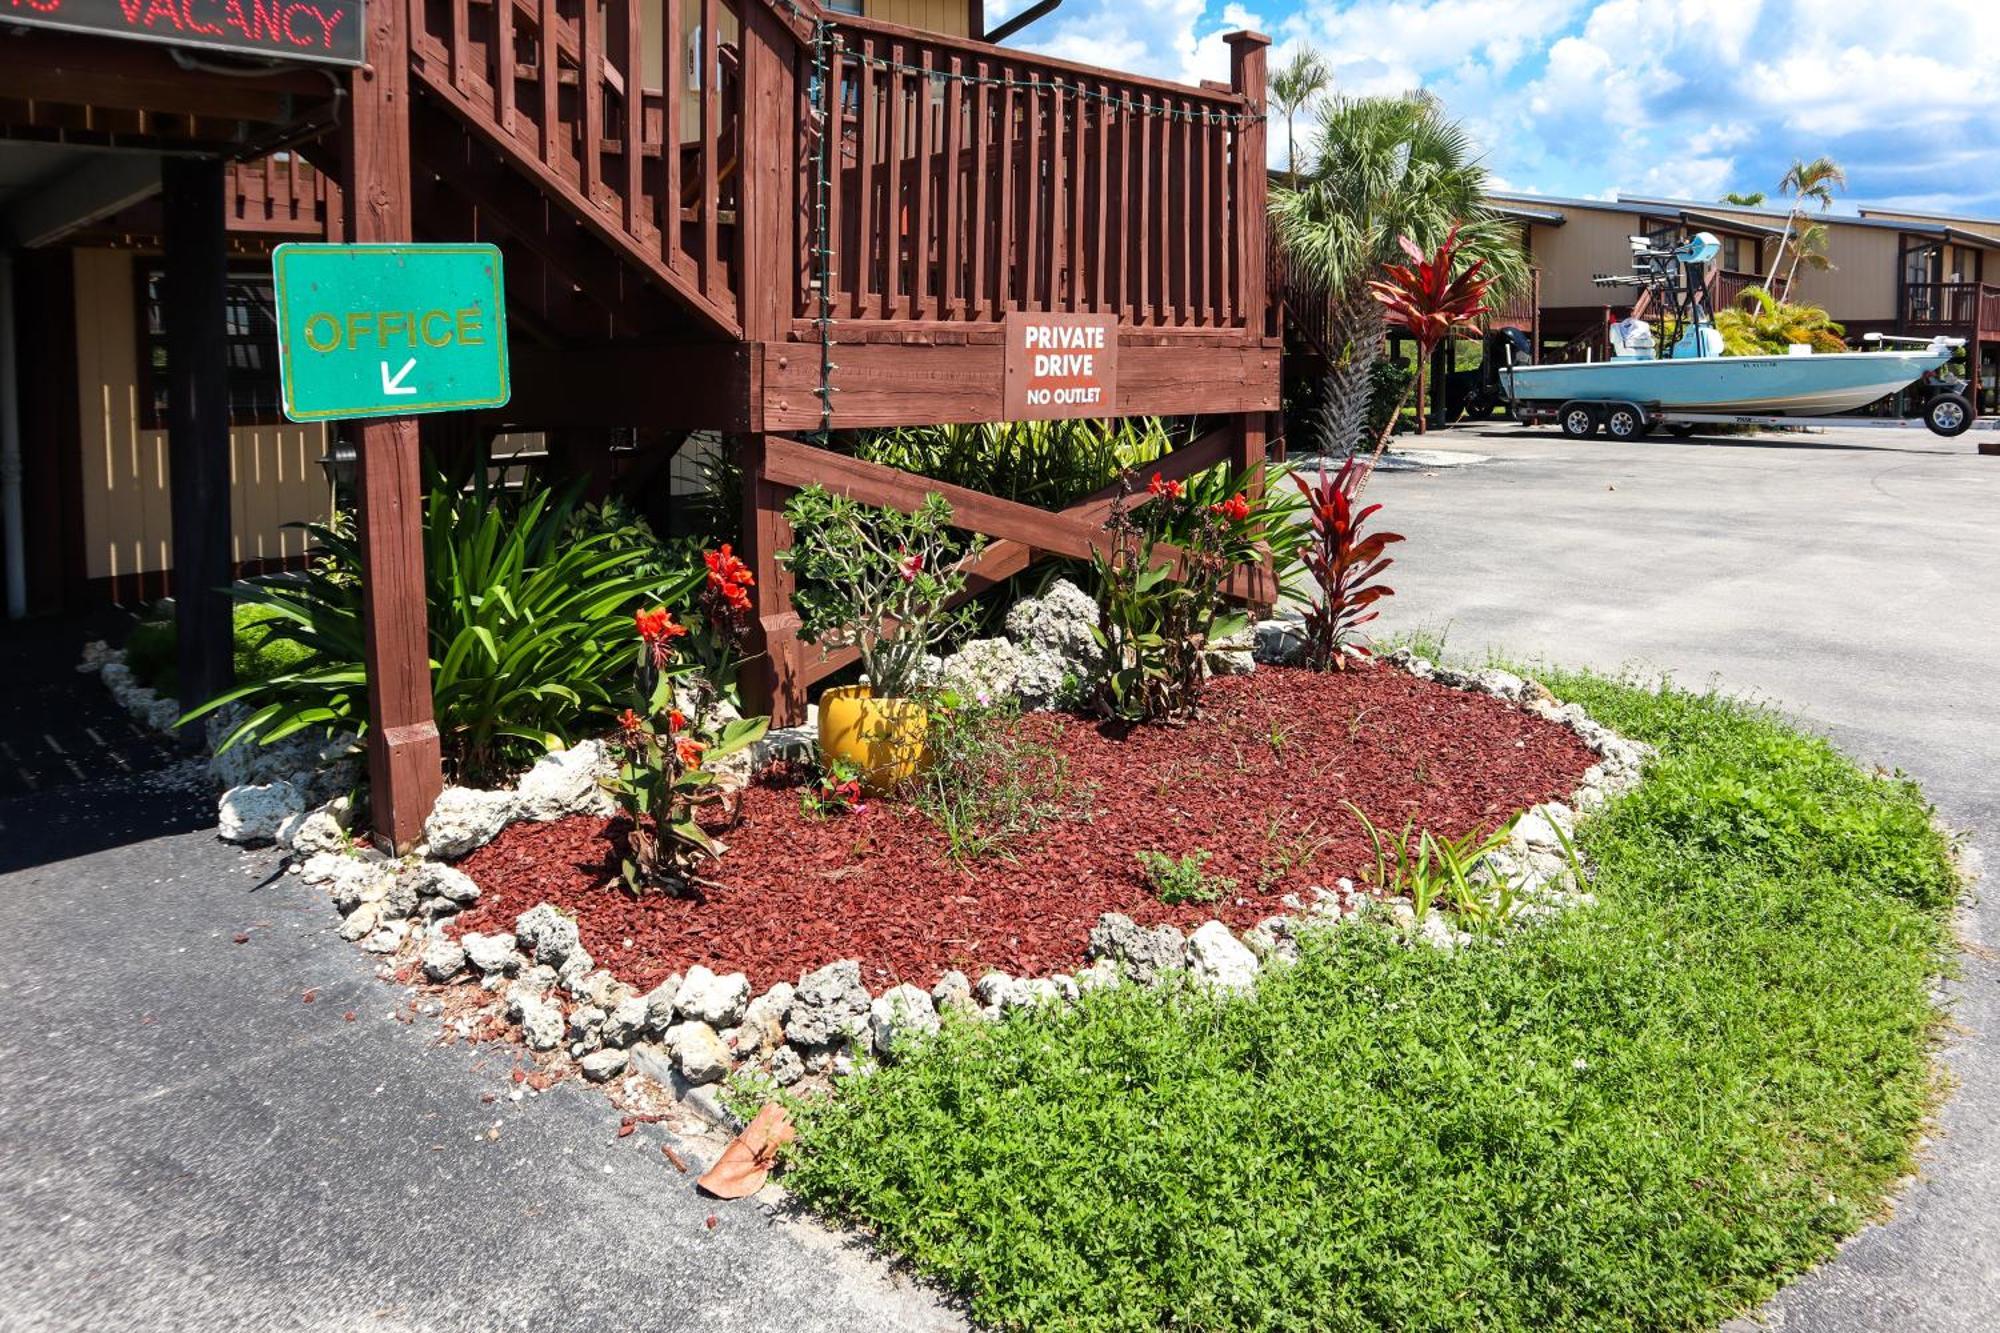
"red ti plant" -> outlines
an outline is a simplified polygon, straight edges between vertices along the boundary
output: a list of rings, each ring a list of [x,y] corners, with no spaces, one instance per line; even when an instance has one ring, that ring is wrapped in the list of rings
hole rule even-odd
[[[1304,548],[1305,563],[1319,589],[1319,598],[1308,606],[1305,619],[1305,663],[1318,671],[1345,670],[1350,647],[1366,654],[1366,648],[1356,642],[1359,627],[1377,618],[1376,602],[1393,595],[1393,589],[1375,581],[1393,561],[1382,553],[1389,544],[1405,540],[1401,534],[1382,532],[1363,536],[1363,527],[1382,505],[1359,506],[1358,491],[1370,468],[1357,457],[1350,457],[1331,478],[1321,469],[1310,482],[1303,472],[1292,475],[1308,502],[1313,541]]]
[[[1429,258],[1406,236],[1398,238],[1400,247],[1412,261],[1412,266],[1384,265],[1384,278],[1367,282],[1370,293],[1385,309],[1388,321],[1408,331],[1420,350],[1416,368],[1417,432],[1423,435],[1426,425],[1426,372],[1435,349],[1448,335],[1471,329],[1472,321],[1488,311],[1483,302],[1492,281],[1481,274],[1486,261],[1477,259],[1461,272],[1455,272],[1458,256],[1458,229],[1455,225]],[[1401,400],[1389,418],[1391,430],[1402,408]],[[1378,455],[1387,438],[1386,433],[1376,449]]]

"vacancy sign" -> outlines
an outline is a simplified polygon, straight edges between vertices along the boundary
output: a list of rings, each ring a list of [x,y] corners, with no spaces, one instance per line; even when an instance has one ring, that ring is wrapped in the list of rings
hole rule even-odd
[[[285,244],[273,252],[282,408],[291,421],[400,416],[503,406],[510,398],[501,255],[492,244]]]
[[[1118,347],[1117,317],[1112,316],[1015,313],[1008,315],[1005,334],[1007,343],[1004,414],[1006,420],[1106,417],[1116,415]]]
[[[261,56],[278,60],[355,66],[363,63],[364,32],[362,0],[0,0],[0,24],[51,28],[104,36]]]

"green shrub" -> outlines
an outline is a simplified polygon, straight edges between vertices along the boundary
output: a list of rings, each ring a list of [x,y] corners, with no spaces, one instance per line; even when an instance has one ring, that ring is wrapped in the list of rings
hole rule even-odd
[[[456,780],[475,783],[506,779],[549,748],[607,731],[628,679],[633,611],[642,604],[682,604],[704,577],[698,561],[685,571],[659,567],[654,546],[621,543],[616,531],[578,534],[573,527],[580,487],[557,493],[541,487],[518,495],[436,488],[429,496],[424,531],[434,709],[447,765]],[[254,579],[241,595],[272,619],[259,651],[302,651],[305,660],[267,680],[246,684],[203,706],[191,718],[230,702],[242,701],[253,711],[225,744],[274,741],[304,729],[364,729],[366,706],[361,590],[343,573],[360,567],[353,540],[327,527],[310,527],[314,543],[327,557],[305,575]]]
[[[1112,421],[1066,420],[994,424],[909,427],[864,435],[855,448],[858,458],[1049,510],[1062,509],[1113,483],[1122,472],[1155,462],[1176,447],[1173,432],[1159,418]]]
[[[1093,793],[1072,783],[1067,757],[1060,750],[1061,723],[1051,737],[1024,732],[1017,703],[982,704],[946,691],[927,701],[928,720],[924,767],[900,794],[944,833],[952,860],[962,863],[1006,851],[1012,842],[1052,822],[1081,815],[1087,808]]]
[[[1024,1012],[998,1024],[952,1021],[921,1051],[806,1107],[784,1184],[812,1204],[867,1225],[881,1242],[968,1295],[975,1320],[1002,1328],[1619,1331],[1711,1328],[1818,1261],[1871,1216],[1912,1164],[1911,1143],[1933,1099],[1934,980],[1948,956],[1952,867],[1913,787],[1867,775],[1765,713],[1711,696],[1637,690],[1593,678],[1556,676],[1550,685],[1623,733],[1662,747],[1644,786],[1581,829],[1598,903],[1486,946],[1412,947],[1388,930],[1349,926],[1304,932],[1298,964],[1265,972],[1249,997],[1123,986],[1086,994],[1076,1009]],[[1772,793],[1761,811],[1710,830],[1723,782]]]
[[[264,681],[301,667],[310,657],[310,651],[289,638],[274,635],[275,623],[283,618],[269,608],[253,603],[240,603],[233,608],[234,640],[234,677],[239,684]],[[177,693],[177,623],[170,618],[144,620],[134,626],[125,646],[125,660],[138,682],[170,697]]]

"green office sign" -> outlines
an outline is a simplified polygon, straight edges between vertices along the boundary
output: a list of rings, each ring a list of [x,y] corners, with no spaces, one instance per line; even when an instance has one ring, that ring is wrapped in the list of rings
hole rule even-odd
[[[274,251],[273,265],[282,401],[286,416],[295,422],[409,415],[502,406],[510,398],[501,255],[492,244],[283,244]]]

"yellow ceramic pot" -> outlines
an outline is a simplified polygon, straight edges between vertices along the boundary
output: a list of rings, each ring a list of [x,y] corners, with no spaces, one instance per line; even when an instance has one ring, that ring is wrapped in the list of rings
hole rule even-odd
[[[819,698],[818,735],[822,757],[828,764],[839,759],[853,766],[870,796],[885,796],[920,771],[926,745],[928,717],[924,704],[908,698],[876,699],[867,685],[830,688]]]

